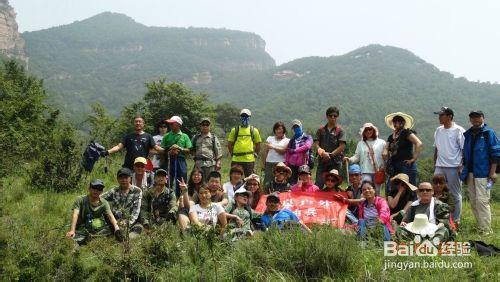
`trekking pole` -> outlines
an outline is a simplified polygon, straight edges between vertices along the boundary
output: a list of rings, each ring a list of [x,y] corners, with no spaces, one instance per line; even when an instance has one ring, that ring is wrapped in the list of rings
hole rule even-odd
[[[167,175],[168,179],[167,184],[168,189],[171,189],[171,175],[170,170],[171,166],[170,161],[171,163],[170,152],[167,151]]]
[[[346,162],[346,175],[348,187],[350,186],[349,175],[349,162],[348,160],[344,161]]]
[[[179,186],[178,188],[178,183],[176,183],[177,177],[177,168],[178,160],[178,156],[176,155],[174,159],[174,185],[173,183],[175,190],[176,196],[178,196],[180,195]]]

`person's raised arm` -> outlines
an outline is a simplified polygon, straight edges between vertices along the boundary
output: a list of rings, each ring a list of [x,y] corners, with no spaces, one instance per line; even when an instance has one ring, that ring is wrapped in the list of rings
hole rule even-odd
[[[110,154],[112,154],[121,150],[125,147],[124,146],[122,143],[120,143],[118,144],[107,151]]]

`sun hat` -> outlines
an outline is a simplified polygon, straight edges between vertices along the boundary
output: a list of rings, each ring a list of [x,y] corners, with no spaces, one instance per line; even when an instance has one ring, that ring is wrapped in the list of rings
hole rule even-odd
[[[414,121],[413,117],[405,113],[400,112],[396,112],[394,113],[388,114],[385,118],[385,122],[388,127],[392,129],[394,129],[394,127],[392,123],[393,118],[397,116],[398,116],[402,117],[405,121],[405,123],[404,127],[408,129],[411,129],[414,125]]]
[[[210,118],[206,117],[204,117],[200,119],[199,124],[202,124],[204,122],[209,122],[207,123],[211,124]]]
[[[280,162],[274,166],[273,170],[273,174],[275,174],[277,170],[282,169],[280,170],[285,170],[287,173],[288,178],[292,173],[291,169],[282,162]]]
[[[336,178],[338,183],[342,183],[343,179],[341,175],[339,174],[338,170],[334,169],[331,170],[327,173],[324,174],[324,178],[325,180],[328,176],[332,176]]]
[[[375,132],[376,137],[378,137],[379,133],[378,128],[371,123],[365,123],[360,129],[359,133],[362,138],[363,138],[363,134],[367,127],[368,128],[373,128]]]
[[[184,124],[183,123],[182,119],[178,116],[173,116],[169,119],[165,121],[170,124],[173,123],[178,123],[180,125]]]
[[[296,119],[295,118],[292,122],[292,129],[295,125],[296,126],[302,127],[302,124],[300,120]]]
[[[413,222],[406,224],[405,229],[415,234],[424,235],[430,235],[434,234],[437,230],[438,228],[436,224],[430,223],[426,214],[416,214]]]
[[[404,183],[410,190],[415,191],[418,189],[417,187],[409,183],[409,179],[408,175],[403,173],[399,173],[390,179],[391,183],[397,180],[398,180]]]
[[[250,180],[256,180],[260,185],[260,177],[256,174],[252,174],[248,176],[249,177],[244,178],[245,182],[249,181]]]

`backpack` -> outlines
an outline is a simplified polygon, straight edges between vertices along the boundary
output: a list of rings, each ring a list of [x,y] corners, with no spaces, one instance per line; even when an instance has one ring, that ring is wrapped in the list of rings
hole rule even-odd
[[[216,138],[215,134],[211,133],[212,137],[211,139],[212,143],[212,148],[215,158],[218,155],[218,151],[216,147],[216,142],[215,138]],[[196,151],[196,144],[199,138],[201,137],[201,133],[197,133],[193,138],[193,140],[192,142],[194,150]]]
[[[235,144],[239,136],[239,130],[240,126],[239,125],[235,127],[235,137],[234,142]],[[254,142],[254,128],[251,124],[250,126],[250,134],[252,142]]]

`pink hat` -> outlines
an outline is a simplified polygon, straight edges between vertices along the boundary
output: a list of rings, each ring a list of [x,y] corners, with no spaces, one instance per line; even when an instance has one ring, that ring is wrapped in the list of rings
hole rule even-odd
[[[375,136],[378,137],[379,135],[379,133],[378,128],[371,123],[365,123],[360,129],[359,133],[361,137],[362,138],[363,138],[363,134],[366,128],[370,128],[370,127],[374,129],[375,131]]]

